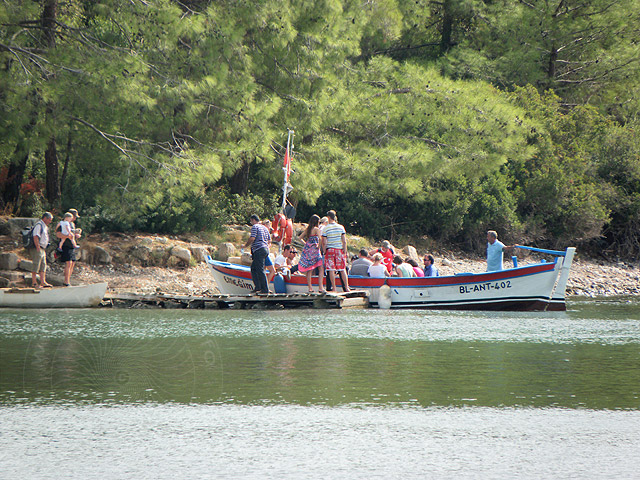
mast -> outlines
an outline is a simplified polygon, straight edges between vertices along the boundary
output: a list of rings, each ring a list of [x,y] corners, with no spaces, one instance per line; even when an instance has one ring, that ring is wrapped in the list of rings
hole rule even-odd
[[[293,151],[293,141],[294,131],[288,128],[288,136],[283,168],[284,173],[283,188],[283,196],[281,209],[281,213],[285,213],[286,202],[288,193],[293,189],[289,182],[289,178],[291,170],[291,153],[289,153]]]

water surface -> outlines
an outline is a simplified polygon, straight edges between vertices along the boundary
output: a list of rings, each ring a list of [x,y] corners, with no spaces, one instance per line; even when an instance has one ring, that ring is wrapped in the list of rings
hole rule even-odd
[[[441,478],[568,478],[632,478],[640,464],[640,306],[635,299],[573,300],[568,312],[536,313],[497,313],[357,310],[349,311],[74,310],[0,311],[0,469],[12,478],[84,478],[96,475],[118,478],[238,477],[247,478],[324,478],[421,477],[429,473]]]

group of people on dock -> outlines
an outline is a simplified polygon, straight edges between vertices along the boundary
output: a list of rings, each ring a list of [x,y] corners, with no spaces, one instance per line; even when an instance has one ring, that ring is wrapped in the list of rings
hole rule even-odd
[[[56,255],[64,265],[64,275],[63,286],[69,286],[76,260],[77,240],[82,236],[82,229],[76,228],[75,223],[79,216],[77,209],[70,209],[63,216],[56,228],[55,235],[58,241],[56,251]],[[50,243],[49,226],[53,220],[53,215],[46,211],[36,223],[30,233],[33,240],[29,249],[32,262],[32,287],[51,288],[51,284],[46,281],[47,261],[46,250]]]
[[[305,275],[309,292],[313,292],[312,276],[318,276],[318,294],[335,289],[337,273],[345,293],[350,291],[348,275],[357,275],[375,278],[383,278],[388,276],[411,277],[439,276],[434,257],[430,254],[424,255],[424,268],[420,267],[416,260],[410,257],[404,258],[394,252],[390,242],[383,240],[381,247],[370,251],[363,249],[349,262],[345,227],[338,223],[336,211],[330,210],[322,219],[317,214],[312,215],[306,228],[299,238],[304,244],[299,261],[295,263],[297,249],[290,243],[285,244],[280,255],[274,261],[270,260],[269,248],[271,241],[270,222],[261,222],[259,217],[255,214],[250,217],[251,227],[250,235],[244,247],[250,247],[252,256],[251,274],[254,285],[253,294],[270,294],[268,285],[276,274],[288,277],[297,272]]]

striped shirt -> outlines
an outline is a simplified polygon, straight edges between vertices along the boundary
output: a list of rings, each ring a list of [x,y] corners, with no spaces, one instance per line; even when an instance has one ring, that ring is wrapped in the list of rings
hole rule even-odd
[[[322,232],[322,236],[327,238],[326,248],[332,248],[341,249],[343,248],[342,239],[342,235],[346,234],[345,230],[343,226],[337,223],[328,223],[324,228]]]
[[[262,248],[268,248],[269,243],[271,239],[268,229],[263,225],[258,223],[251,226],[250,237],[255,239],[251,246],[251,253]]]

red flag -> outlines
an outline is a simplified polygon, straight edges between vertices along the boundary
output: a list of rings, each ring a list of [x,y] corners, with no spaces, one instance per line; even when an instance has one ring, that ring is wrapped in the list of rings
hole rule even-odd
[[[284,158],[284,162],[283,169],[284,169],[286,173],[285,180],[287,182],[289,182],[289,178],[291,171],[291,166],[289,153],[289,149],[287,148]]]

